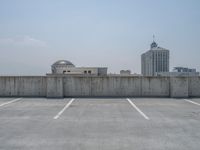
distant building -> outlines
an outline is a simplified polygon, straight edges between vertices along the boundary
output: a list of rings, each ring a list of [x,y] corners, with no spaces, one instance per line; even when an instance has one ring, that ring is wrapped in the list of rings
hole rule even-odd
[[[65,60],[60,60],[58,61],[57,61],[51,66],[52,74],[62,74],[81,75],[107,75],[107,68],[105,67],[74,67],[76,66],[69,61]]]
[[[129,70],[121,70],[120,73],[120,75],[126,75],[124,76],[128,75],[131,75],[131,71]]]
[[[156,73],[165,72],[169,72],[169,50],[166,49],[161,47],[158,47],[157,43],[154,40],[150,47],[150,50],[149,50],[141,55],[141,72],[143,76],[155,76],[158,74]]]
[[[180,67],[174,67],[173,72],[196,72],[196,69],[192,68]]]
[[[174,67],[173,71],[171,72],[165,72],[157,73],[157,76],[199,76],[199,72],[196,72],[196,69],[194,69],[183,67]]]

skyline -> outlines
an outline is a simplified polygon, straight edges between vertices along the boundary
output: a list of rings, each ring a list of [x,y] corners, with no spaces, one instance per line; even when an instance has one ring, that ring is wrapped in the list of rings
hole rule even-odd
[[[131,70],[132,73],[141,73],[141,54],[149,50],[150,45],[153,40],[153,35],[155,35],[155,41],[159,46],[170,50],[170,71],[177,66],[195,68],[200,71],[199,57],[200,53],[200,45],[199,41],[200,37],[200,1],[196,0],[189,1],[187,0],[168,1],[158,0],[147,1],[147,0],[122,1],[120,0],[116,1],[112,0],[95,1],[89,0],[83,2],[79,0],[71,1],[59,1],[47,0],[41,1],[37,0],[33,1],[20,0],[16,1],[8,0],[0,0],[0,49],[1,53],[0,58],[0,75],[43,75],[51,71],[51,66],[55,61],[63,59],[68,60],[77,66],[108,67],[108,73],[119,73],[120,70]]]

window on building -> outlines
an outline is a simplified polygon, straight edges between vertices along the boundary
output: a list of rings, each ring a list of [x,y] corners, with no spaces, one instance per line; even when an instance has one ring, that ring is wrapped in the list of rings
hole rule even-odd
[[[64,75],[66,72],[66,70],[64,70],[63,73]]]
[[[70,72],[70,70],[66,71],[69,72]]]
[[[84,74],[87,74],[87,71],[84,71]]]
[[[91,74],[91,70],[90,71],[89,69],[88,74]]]

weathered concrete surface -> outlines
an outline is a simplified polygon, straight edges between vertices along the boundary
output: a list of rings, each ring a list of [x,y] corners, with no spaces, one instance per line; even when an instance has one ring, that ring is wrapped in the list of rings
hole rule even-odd
[[[141,82],[141,89],[142,93],[141,96],[146,97],[168,97],[169,95],[169,78],[165,77],[158,77],[160,78],[154,77],[143,77],[141,80],[142,84]]]
[[[90,96],[91,94],[91,77],[65,77],[67,78],[63,78],[63,84],[64,82],[63,87],[64,95],[65,97],[72,96]]]
[[[111,76],[107,77],[70,77],[64,78],[64,96],[114,96],[119,97],[126,96],[132,96],[136,97],[145,96],[164,97],[168,97],[169,95],[169,78],[165,77],[155,78],[157,77],[116,77]]]
[[[53,97],[62,98],[63,96],[63,78],[61,77],[47,77],[47,87],[46,96],[50,98],[55,98]]]
[[[9,77],[3,76],[5,77],[0,77],[0,96],[28,96],[45,97],[46,95],[46,77],[42,76],[15,76]]]
[[[198,105],[192,104],[180,99],[160,98],[137,98],[131,99],[138,108],[148,116],[151,120],[146,120],[136,109],[131,106],[125,98],[110,99],[106,98],[81,98],[75,99],[71,105],[66,109],[58,119],[53,119],[66,105],[71,99],[53,99],[49,100],[45,98],[24,98],[19,101],[10,104],[5,107],[0,107],[0,150],[199,150],[200,144],[199,140],[200,138],[200,110]],[[0,98],[0,104],[5,103],[6,100]],[[191,99],[196,102],[200,104],[200,99]]]
[[[180,98],[184,97],[188,97],[189,96],[188,93],[188,78],[186,77],[171,77],[170,80],[170,97],[175,97],[179,98],[180,96]]]
[[[95,97],[108,97],[106,96],[115,97],[200,97],[200,77],[170,77],[146,77],[114,76],[66,76],[39,76],[31,77],[24,76],[8,77],[0,77],[0,96],[35,96],[40,97],[44,96],[49,97]]]
[[[189,82],[188,85],[188,91],[189,89],[188,93],[190,97],[200,97],[200,77],[190,77],[188,81]]]
[[[141,87],[140,89],[141,79],[138,77],[133,78],[121,77],[66,77],[68,78],[64,78],[64,96],[117,96],[141,96]]]
[[[101,77],[97,77],[99,78],[93,78],[92,81],[92,86],[91,95],[94,96],[114,96],[120,97],[121,96],[140,96],[141,94],[141,88],[139,88],[141,83],[141,78],[137,77],[133,78],[121,77],[105,77],[107,78]]]

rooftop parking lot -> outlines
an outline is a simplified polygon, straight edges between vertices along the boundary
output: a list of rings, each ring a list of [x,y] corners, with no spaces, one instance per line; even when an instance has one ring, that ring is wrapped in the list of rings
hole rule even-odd
[[[73,98],[57,99],[35,98],[0,98],[0,150],[9,150],[13,149],[22,150],[74,150],[129,150],[133,149],[138,150],[199,150],[200,144],[200,99],[181,99],[159,98]]]

